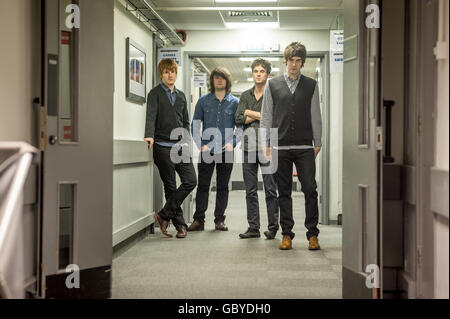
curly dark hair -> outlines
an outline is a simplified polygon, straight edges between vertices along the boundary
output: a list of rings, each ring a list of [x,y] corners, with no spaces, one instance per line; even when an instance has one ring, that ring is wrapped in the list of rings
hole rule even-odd
[[[302,44],[299,42],[293,42],[287,46],[284,52],[285,63],[286,62],[291,58],[293,57],[297,57],[301,58],[303,65],[305,64],[307,53],[306,47]]]
[[[210,85],[209,89],[211,93],[215,93],[214,78],[214,76],[219,76],[226,80],[226,92],[229,93],[231,92],[232,82],[232,80],[230,72],[224,67],[218,67],[220,68],[216,68],[211,72],[210,79]]]
[[[261,66],[266,70],[267,74],[270,74],[272,70],[272,67],[270,62],[264,59],[260,58],[258,58],[253,61],[251,65],[252,73],[255,67],[260,65]]]

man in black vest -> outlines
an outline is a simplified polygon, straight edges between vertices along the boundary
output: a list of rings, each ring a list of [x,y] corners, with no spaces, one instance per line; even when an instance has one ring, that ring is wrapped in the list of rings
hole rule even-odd
[[[190,123],[187,107],[187,102],[183,92],[175,88],[178,67],[175,61],[171,59],[163,59],[159,64],[158,69],[162,83],[151,90],[148,96],[145,135],[145,140],[150,148],[154,145],[153,155],[155,163],[159,170],[160,176],[164,184],[166,203],[159,213],[155,213],[155,220],[159,224],[161,232],[168,237],[173,237],[167,231],[170,219],[178,232],[175,237],[184,239],[187,235],[187,226],[184,219],[181,205],[186,197],[193,191],[197,184],[196,172],[193,166],[188,147]],[[181,184],[177,189],[175,171],[180,176]]]
[[[315,159],[321,148],[321,142],[322,126],[319,96],[319,91],[316,81],[301,74],[301,69],[304,65],[307,53],[305,46],[298,42],[294,42],[287,46],[284,53],[286,68],[286,73],[269,81],[265,89],[262,108],[261,121],[261,128],[265,129],[278,128],[278,145],[274,147],[277,153],[278,169],[275,175],[279,193],[278,202],[280,209],[280,221],[283,239],[279,249],[286,250],[292,249],[292,240],[295,235],[292,231],[294,224],[292,205],[292,182],[293,164],[295,164],[305,198],[305,207],[306,213],[305,224],[310,250],[320,250],[318,239],[319,229],[317,228],[318,220],[318,197],[316,179]],[[262,142],[266,149],[266,156],[271,159],[271,150],[274,141],[263,138]]]

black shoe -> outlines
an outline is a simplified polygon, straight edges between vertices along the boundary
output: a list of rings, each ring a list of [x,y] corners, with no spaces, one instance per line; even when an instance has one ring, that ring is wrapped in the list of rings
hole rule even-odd
[[[267,240],[271,240],[275,239],[276,233],[275,231],[267,230],[269,231],[265,231],[264,234],[265,235]]]
[[[256,230],[249,228],[246,232],[239,235],[240,238],[243,239],[256,238],[260,238],[260,232],[257,230]]]

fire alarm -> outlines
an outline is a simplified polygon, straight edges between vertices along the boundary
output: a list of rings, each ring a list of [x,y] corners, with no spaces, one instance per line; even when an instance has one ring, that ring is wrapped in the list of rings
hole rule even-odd
[[[184,41],[182,42],[186,42],[187,40],[187,35],[186,31],[182,30],[176,30],[177,35]]]

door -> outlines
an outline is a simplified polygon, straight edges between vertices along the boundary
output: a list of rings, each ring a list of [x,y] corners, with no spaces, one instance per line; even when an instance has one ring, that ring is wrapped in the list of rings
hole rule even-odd
[[[113,0],[96,1],[84,0],[42,0],[44,41],[43,54],[44,75],[41,129],[42,171],[42,204],[40,270],[40,295],[47,298],[76,297],[110,297],[110,273],[112,261],[112,206],[113,154],[113,93],[114,89],[113,30]],[[73,274],[67,273],[69,269],[80,271]]]
[[[377,133],[380,123],[380,88],[379,84],[380,72],[380,30],[376,26],[381,10],[379,1],[344,0],[345,36],[344,45],[343,124],[343,298],[381,298],[380,291],[382,280],[380,271],[382,267],[380,238],[382,229],[380,192],[381,178],[381,150],[376,146],[382,142]]]

